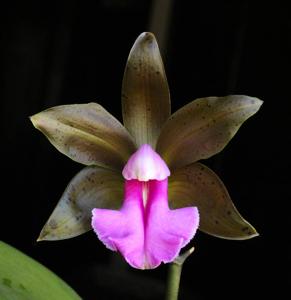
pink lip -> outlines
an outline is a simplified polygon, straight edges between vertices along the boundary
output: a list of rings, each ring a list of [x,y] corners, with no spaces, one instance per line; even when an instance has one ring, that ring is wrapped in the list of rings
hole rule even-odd
[[[172,261],[178,256],[180,249],[186,245],[194,236],[198,227],[199,221],[198,208],[192,207],[170,210],[168,204],[168,177],[170,173],[166,164],[154,150],[148,145],[143,145],[133,154],[124,168],[123,174],[126,179],[125,184],[124,200],[122,208],[118,211],[103,209],[93,209],[92,226],[98,237],[105,245],[109,249],[120,252],[131,266],[140,269],[151,269],[159,266],[162,262],[167,263]]]

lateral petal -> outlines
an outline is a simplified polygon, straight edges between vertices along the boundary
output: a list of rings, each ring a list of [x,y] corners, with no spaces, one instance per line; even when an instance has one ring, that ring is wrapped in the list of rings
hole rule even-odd
[[[133,141],[129,134],[122,124],[101,106],[96,103],[89,103],[87,104],[81,104],[57,106],[41,112],[31,117],[32,124],[42,132],[59,151],[74,160],[85,165],[96,165],[112,169],[121,170],[129,157],[135,150],[135,146]]]
[[[158,141],[157,147],[157,151],[163,158],[171,170],[179,168],[195,162],[199,160],[208,158],[220,152],[227,144],[246,120],[258,111],[263,102],[259,99],[242,95],[233,95],[225,97],[212,97],[196,99],[175,112],[165,124]]]

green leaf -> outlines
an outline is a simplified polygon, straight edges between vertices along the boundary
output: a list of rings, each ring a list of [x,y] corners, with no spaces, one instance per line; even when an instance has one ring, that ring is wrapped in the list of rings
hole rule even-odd
[[[240,95],[234,95],[225,97],[215,97],[201,98],[189,103],[173,114],[164,126],[158,141],[157,150],[161,155],[171,169],[175,168],[179,168],[195,162],[199,160],[208,158],[216,154],[222,150],[236,133],[241,125],[250,117],[257,112],[262,104],[262,101],[256,98]]]
[[[101,106],[95,103],[84,104],[66,105],[53,107],[37,114],[31,117],[32,124],[43,133],[58,150],[72,159],[80,163],[87,165],[96,165],[112,169],[121,170],[131,154],[135,151],[135,146],[133,141],[129,134],[122,124]]]
[[[166,77],[162,60],[156,40],[153,34],[147,32],[141,34],[135,42],[130,52],[124,74],[122,89],[122,98],[123,120],[125,126],[134,138],[137,146],[147,143],[154,148],[161,129],[163,125],[170,115],[170,96]]]
[[[77,236],[91,230],[91,212],[93,208],[98,208],[117,209],[121,207],[123,196],[123,179],[120,173],[98,167],[86,167],[73,178],[67,187],[52,214],[42,230],[38,239],[39,240],[57,240],[66,239]]]
[[[240,240],[249,239],[258,235],[256,231],[239,213],[235,207],[223,183],[214,172],[205,166],[199,163],[195,163],[185,167],[174,171],[169,178],[169,202],[171,208],[177,208],[191,206],[198,206],[200,217],[200,222],[199,229],[204,232],[217,237],[228,239],[235,239]]]
[[[81,299],[65,282],[45,267],[31,258],[27,256],[18,250],[0,241],[0,300],[50,300],[54,299],[73,300]]]

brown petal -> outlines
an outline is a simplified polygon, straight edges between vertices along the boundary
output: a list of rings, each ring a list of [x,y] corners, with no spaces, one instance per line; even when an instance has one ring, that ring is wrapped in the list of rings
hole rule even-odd
[[[166,77],[162,60],[156,40],[153,34],[149,33],[142,33],[137,39],[130,52],[124,74],[122,90],[122,98],[123,120],[125,126],[134,138],[137,145],[139,146],[146,143],[151,145],[154,148],[162,126],[170,115],[170,96]]]
[[[123,197],[123,179],[120,173],[106,169],[95,167],[86,167],[74,177],[67,187],[51,216],[43,228],[38,239],[39,240],[57,240],[66,239],[77,236],[90,230],[91,228],[91,212],[93,208],[119,209],[121,205]]]
[[[36,128],[43,132],[53,145],[61,152],[77,162],[87,165],[97,165],[108,168],[120,170],[124,165],[131,154],[136,150],[132,139],[127,131],[122,124],[101,106],[95,103],[81,104],[57,106],[41,112],[31,117],[31,121]]]
[[[163,128],[157,144],[157,150],[167,163],[170,168],[178,168],[200,160],[208,158],[221,151],[235,134],[243,122],[258,111],[262,103],[260,99],[239,95],[232,95],[234,96],[200,98],[186,105],[172,115]]]
[[[181,169],[175,171],[169,179],[169,200],[171,208],[177,208],[189,206],[197,206],[200,214],[200,224],[199,229],[204,232],[221,238],[230,239],[235,239],[239,240],[252,238],[258,235],[256,231],[239,213],[235,207],[224,185],[215,173],[205,166],[199,163],[195,163]]]

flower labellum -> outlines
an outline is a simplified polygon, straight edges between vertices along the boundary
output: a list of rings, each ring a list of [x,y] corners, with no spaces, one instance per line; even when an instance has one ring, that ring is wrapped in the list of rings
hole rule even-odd
[[[93,209],[92,227],[100,239],[109,249],[120,252],[131,266],[141,269],[150,269],[159,266],[162,262],[167,263],[172,261],[178,256],[180,249],[186,245],[194,236],[199,224],[199,216],[197,207],[189,207],[172,210],[169,209],[168,202],[168,178],[170,172],[166,164],[158,154],[149,145],[144,144],[131,156],[124,168],[122,173],[125,179],[125,184],[124,201],[122,207],[119,211],[106,209]]]

